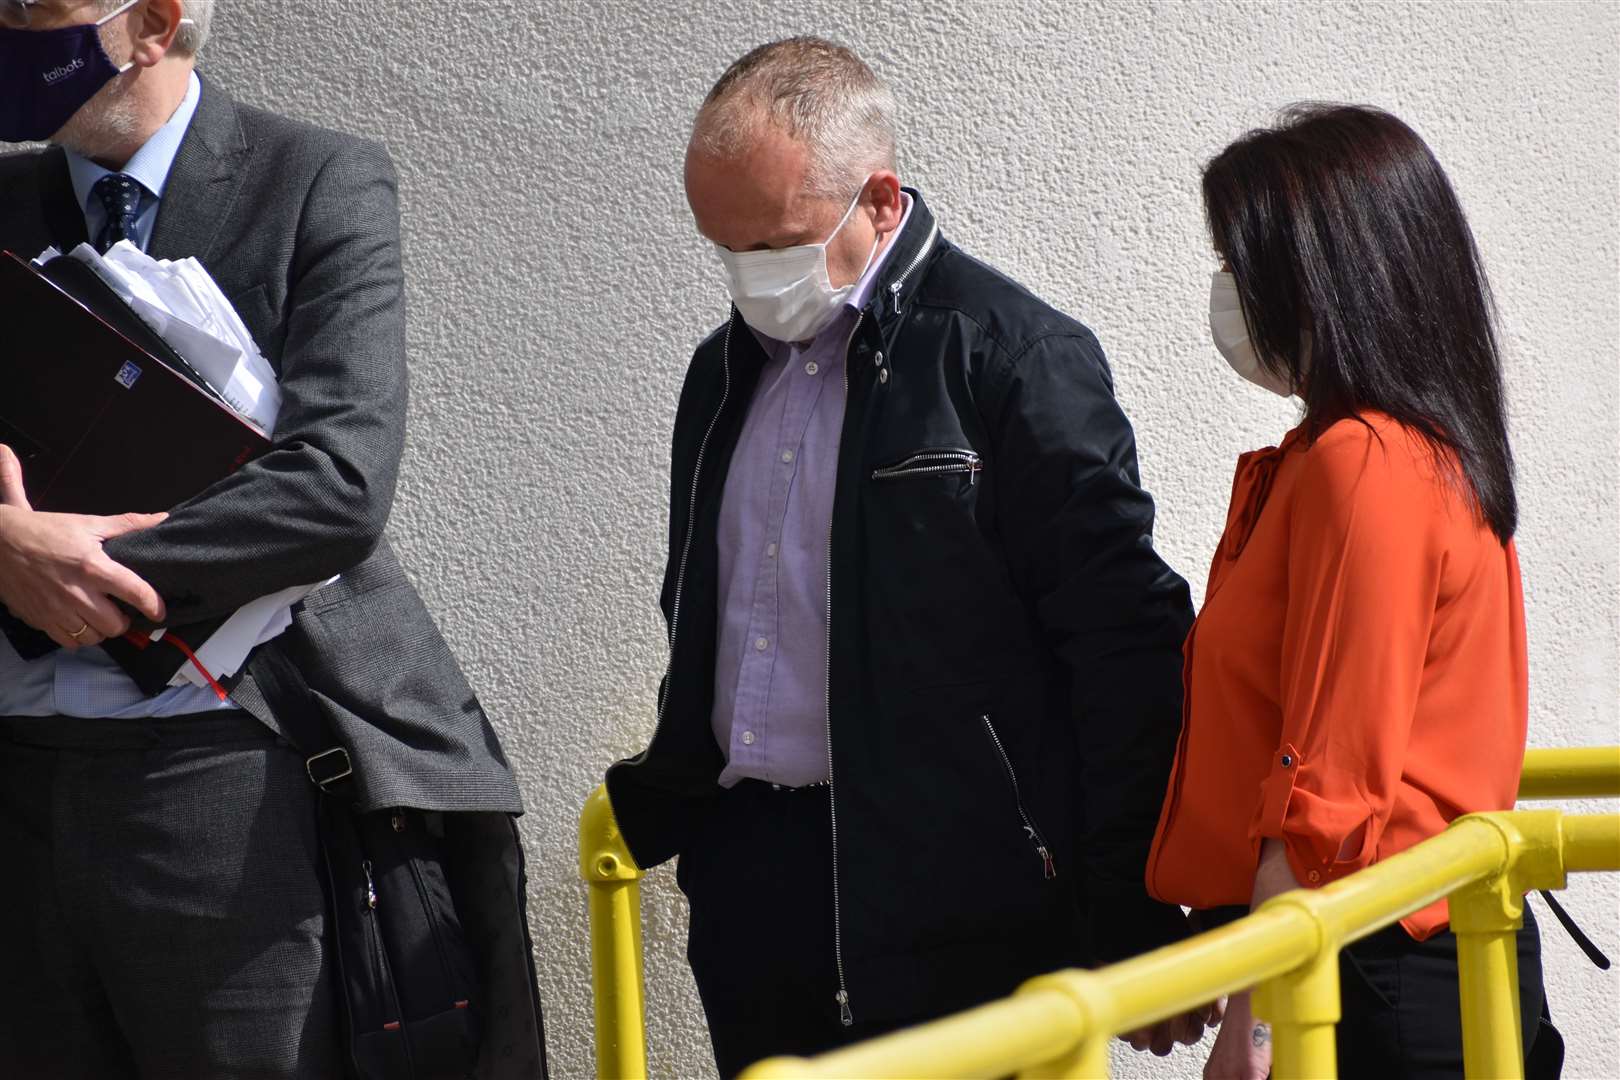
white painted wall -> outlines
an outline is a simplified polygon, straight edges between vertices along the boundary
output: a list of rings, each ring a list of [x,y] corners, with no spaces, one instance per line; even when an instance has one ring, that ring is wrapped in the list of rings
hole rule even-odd
[[[1616,240],[1620,240],[1620,16],[1605,3],[1074,2],[821,0],[802,4],[656,0],[430,3],[383,0],[224,0],[205,70],[250,102],[385,141],[402,169],[409,268],[414,397],[406,479],[391,531],[501,729],[525,781],[535,923],[557,1076],[592,1073],[584,898],[574,859],[576,809],[608,763],[648,739],[664,644],[655,600],[664,556],[667,438],[689,347],[725,315],[718,268],[690,225],[679,181],[688,118],[710,84],[747,47],[793,32],[820,32],[854,45],[894,86],[903,105],[903,176],[924,189],[950,236],[1095,328],[1113,361],[1123,402],[1137,424],[1146,479],[1162,505],[1158,544],[1200,593],[1239,452],[1275,441],[1295,420],[1291,408],[1233,378],[1208,343],[1205,316],[1209,252],[1196,191],[1199,163],[1282,104],[1308,98],[1378,103],[1417,126],[1450,172],[1482,245],[1502,312],[1523,503],[1522,545],[1532,645],[1535,744],[1620,742],[1620,309]],[[645,890],[652,1067],[659,1077],[701,1077],[712,1072],[695,992],[683,961],[685,913],[670,871],[655,872]],[[1595,973],[1545,917],[1551,1000],[1571,1041],[1571,1077],[1620,1076],[1620,977]],[[1568,903],[1610,954],[1620,954],[1620,881],[1577,880]],[[1196,1076],[1199,1056],[1182,1052],[1167,1064],[1124,1052],[1118,1076]]]

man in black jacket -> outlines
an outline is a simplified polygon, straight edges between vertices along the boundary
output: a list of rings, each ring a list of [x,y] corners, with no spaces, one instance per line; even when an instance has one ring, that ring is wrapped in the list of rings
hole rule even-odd
[[[673,440],[670,552],[662,598],[672,650],[651,746],[607,773],[612,804],[635,859],[645,868],[679,855],[678,878],[691,903],[689,951],[723,1075],[770,1054],[812,1052],[1003,995],[1040,971],[1116,960],[1183,936],[1183,914],[1148,898],[1142,876],[1180,726],[1182,642],[1192,619],[1187,586],[1152,550],[1153,503],[1138,481],[1134,441],[1094,334],[948,242],[921,195],[895,176],[891,94],[852,52],[816,38],[763,45],[731,66],[699,112],[686,161],[686,189],[700,232],[713,243],[735,305],[729,321],[696,349],[679,403]],[[1167,1023],[1140,1041],[1195,1040],[1203,1023],[1193,1016]]]

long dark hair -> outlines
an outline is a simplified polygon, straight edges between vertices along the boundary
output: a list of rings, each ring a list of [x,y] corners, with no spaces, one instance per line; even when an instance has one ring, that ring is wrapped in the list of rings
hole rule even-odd
[[[1285,110],[1274,127],[1248,132],[1213,159],[1203,171],[1203,195],[1212,241],[1234,275],[1252,342],[1263,365],[1274,374],[1292,380],[1304,399],[1306,436],[1313,440],[1334,423],[1367,410],[1380,411],[1420,434],[1449,474],[1462,481],[1481,517],[1504,544],[1515,534],[1517,511],[1498,345],[1492,323],[1493,304],[1477,248],[1451,184],[1428,147],[1411,128],[1385,111],[1359,106],[1300,104]]]

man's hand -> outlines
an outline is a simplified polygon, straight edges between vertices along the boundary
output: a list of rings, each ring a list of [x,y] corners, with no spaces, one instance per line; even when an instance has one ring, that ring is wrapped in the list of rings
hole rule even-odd
[[[1120,1037],[1139,1052],[1151,1050],[1156,1056],[1167,1056],[1177,1044],[1192,1046],[1200,1041],[1207,1027],[1219,1025],[1225,1008],[1225,998],[1217,1002],[1165,1020],[1149,1027],[1134,1031]]]
[[[1272,1044],[1269,1026],[1255,1020],[1252,1014],[1249,993],[1232,995],[1223,1022],[1203,1071],[1204,1080],[1266,1080],[1271,1070],[1272,1058]]]
[[[104,540],[161,523],[166,514],[129,514],[107,517],[33,512],[24,492],[21,463],[10,448],[0,443],[0,602],[17,618],[50,636],[57,644],[69,650],[95,645],[128,631],[129,619],[112,601],[119,598],[157,623],[165,616],[163,601],[154,588],[133,572],[109,558],[102,550]]]

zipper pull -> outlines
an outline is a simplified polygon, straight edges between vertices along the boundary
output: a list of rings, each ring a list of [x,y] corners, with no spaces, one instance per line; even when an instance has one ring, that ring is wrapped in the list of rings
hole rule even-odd
[[[1036,848],[1043,861],[1044,867],[1044,875],[1046,880],[1051,880],[1056,877],[1055,862],[1047,847],[1043,845]]]
[[[899,297],[902,286],[902,282],[893,282],[889,287],[891,291],[894,311],[894,314],[899,315],[901,311]]]
[[[849,1027],[853,1025],[853,1018],[849,1003],[849,996],[847,990],[841,988],[834,997],[840,1008],[840,1021],[843,1027]]]
[[[976,457],[969,462],[970,486],[976,486],[977,476],[982,470],[982,465],[981,460]]]
[[[362,868],[365,876],[366,886],[366,898],[369,909],[375,910],[378,903],[378,897],[374,885],[372,874],[372,863],[368,860],[362,862]]]

